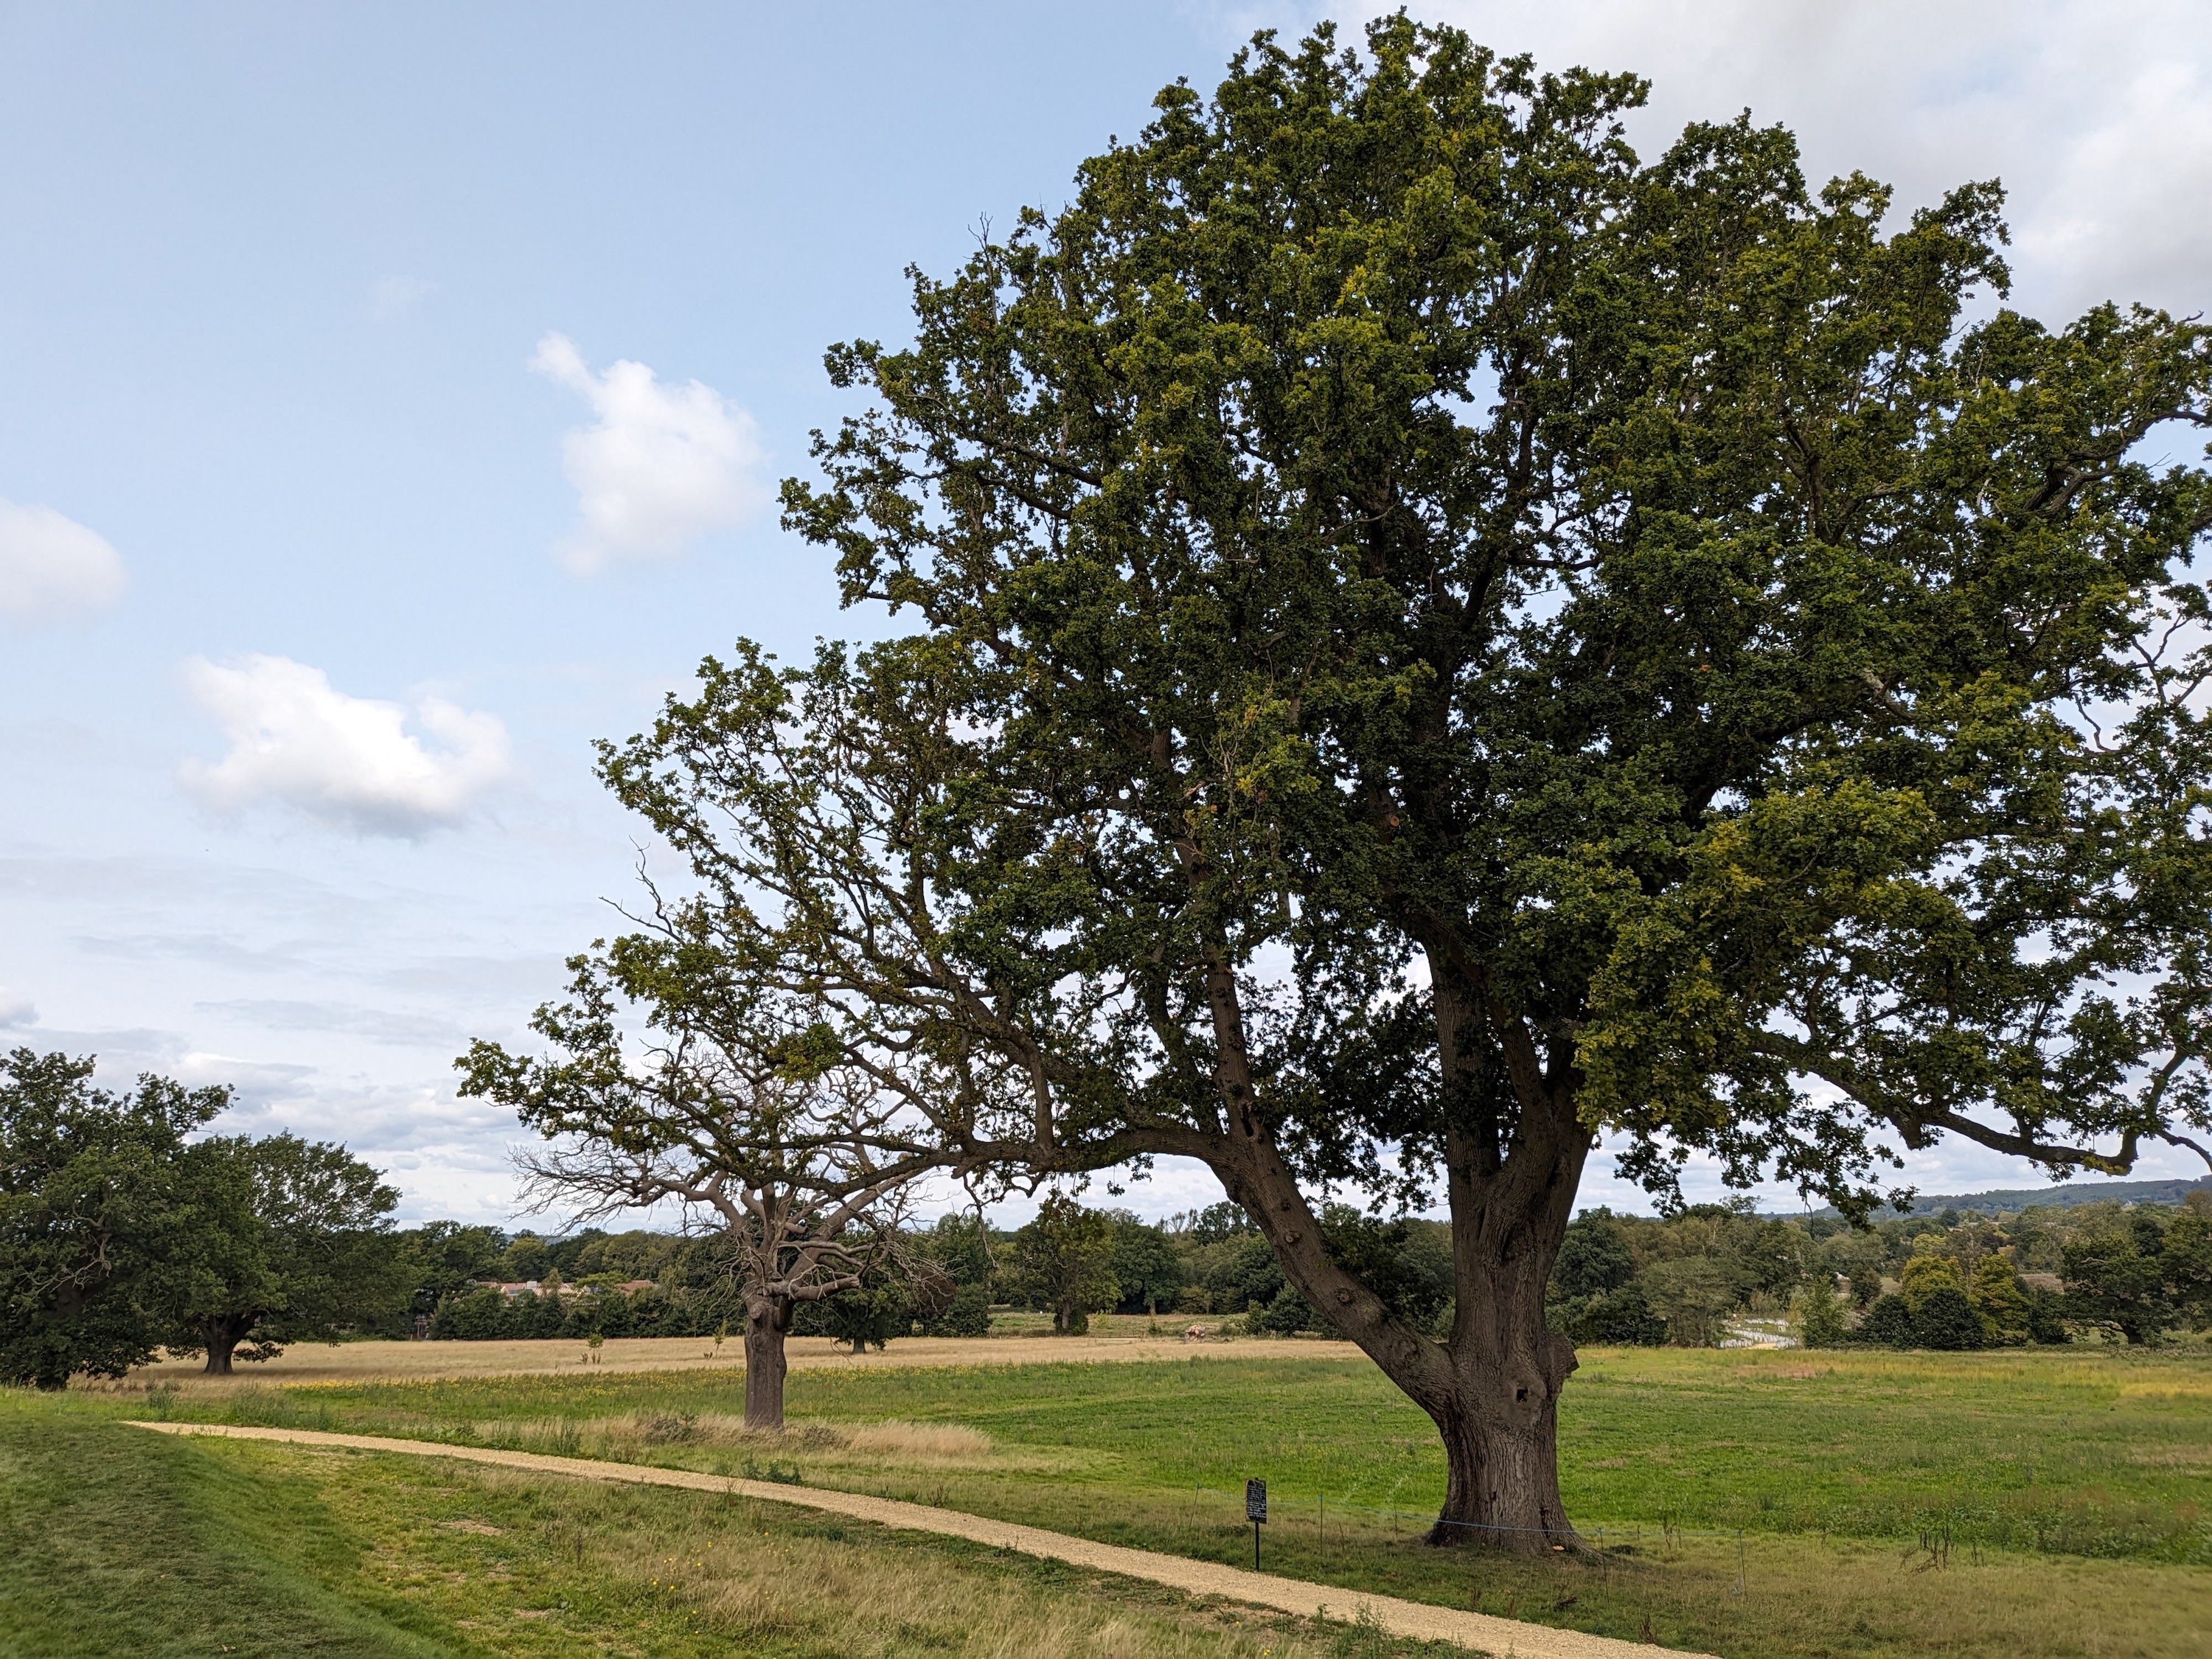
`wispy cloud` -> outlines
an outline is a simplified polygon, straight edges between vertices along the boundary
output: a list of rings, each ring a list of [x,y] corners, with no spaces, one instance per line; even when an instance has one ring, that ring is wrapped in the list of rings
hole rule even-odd
[[[347,696],[332,687],[323,671],[280,656],[255,655],[232,667],[191,659],[182,669],[189,692],[230,740],[229,750],[215,763],[189,760],[179,770],[180,781],[198,799],[216,809],[236,810],[266,802],[282,803],[318,820],[362,834],[410,837],[462,822],[486,795],[514,779],[507,731],[498,718],[427,696],[412,705]]]
[[[89,620],[107,611],[120,599],[125,584],[125,566],[115,548],[97,533],[46,506],[23,506],[0,499],[0,620],[20,630]]]
[[[458,1050],[468,1040],[468,1029],[451,1020],[347,1003],[271,999],[234,999],[198,1003],[196,1008],[274,1030],[331,1032],[360,1036],[377,1042],[404,1046],[447,1046]],[[4,1012],[4,998],[0,998],[0,1012]]]
[[[0,987],[0,1030],[15,1030],[36,1024],[38,1018],[38,1009],[29,999],[12,994],[5,987]]]
[[[578,495],[580,522],[555,551],[576,574],[591,574],[620,560],[673,557],[705,534],[738,524],[765,503],[770,493],[754,471],[763,458],[752,417],[714,390],[695,380],[681,386],[663,384],[645,364],[623,359],[595,375],[568,337],[555,332],[542,338],[528,367],[587,398],[598,417],[595,424],[571,430],[562,440],[564,473]]]
[[[372,317],[380,321],[391,319],[410,309],[416,303],[436,290],[437,283],[416,276],[404,275],[390,275],[379,279],[370,286],[369,311]]]

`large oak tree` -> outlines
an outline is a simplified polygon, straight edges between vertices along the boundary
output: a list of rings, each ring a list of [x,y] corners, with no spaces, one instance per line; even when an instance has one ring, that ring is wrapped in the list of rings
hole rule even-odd
[[[1575,1358],[1543,1319],[1543,1291],[1592,1146],[1615,1134],[1626,1170],[1663,1193],[1693,1152],[1740,1182],[1781,1177],[1863,1213],[1895,1152],[1954,1135],[2061,1170],[2127,1169],[2148,1140],[2187,1142],[2207,1124],[2205,599],[2186,568],[2212,517],[2212,482],[2172,444],[2207,423],[2212,349],[2197,324],[2103,307],[2057,330],[2004,309],[1998,189],[1973,184],[1907,217],[1861,176],[1808,191],[1788,134],[1742,122],[1694,128],[1648,163],[1620,136],[1632,78],[1535,70],[1396,17],[1371,28],[1364,56],[1260,37],[1209,100],[1171,86],[1143,135],[1088,161],[1063,211],[1028,215],[945,281],[916,275],[912,344],[835,348],[830,371],[871,406],[817,445],[819,480],[786,485],[787,523],[836,554],[848,602],[884,604],[915,632],[786,671],[744,646],[603,768],[690,860],[699,886],[659,950],[668,969],[814,998],[845,1059],[902,1088],[966,1169],[1030,1180],[1182,1156],[1204,1162],[1259,1224],[1290,1281],[1433,1417],[1449,1465],[1437,1535],[1536,1547],[1571,1532],[1556,1481],[1555,1406]],[[1340,1185],[1442,1202],[1452,1222],[1455,1313],[1438,1340],[1328,1248],[1319,1210]]]

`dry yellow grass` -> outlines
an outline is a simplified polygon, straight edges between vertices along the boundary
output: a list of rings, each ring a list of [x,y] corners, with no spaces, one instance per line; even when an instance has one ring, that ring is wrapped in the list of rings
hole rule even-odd
[[[568,1340],[462,1342],[374,1341],[295,1346],[274,1360],[241,1367],[231,1378],[207,1377],[196,1360],[166,1360],[139,1368],[121,1383],[105,1386],[130,1392],[157,1382],[215,1389],[264,1384],[355,1383],[529,1375],[604,1375],[609,1372],[743,1372],[742,1347],[732,1340],[716,1352],[709,1338],[610,1339],[596,1352]],[[1168,1358],[1304,1358],[1358,1354],[1351,1343],[1303,1339],[1244,1340],[1186,1344],[1174,1337],[1103,1335],[1071,1338],[900,1339],[884,1351],[852,1355],[824,1338],[793,1338],[787,1346],[791,1369],[866,1370],[955,1365],[1157,1360]]]
[[[988,1435],[964,1425],[890,1420],[847,1424],[810,1419],[779,1431],[751,1430],[735,1414],[640,1413],[599,1419],[499,1419],[471,1424],[471,1436],[485,1445],[561,1455],[582,1455],[636,1462],[646,1448],[670,1445],[735,1447],[775,1459],[805,1454],[817,1470],[855,1463],[874,1471],[994,1463],[1007,1467],[1037,1468],[1053,1460],[1029,1447],[1001,1450]]]
[[[495,1497],[550,1497],[556,1511],[544,1528],[550,1541],[572,1549],[593,1573],[651,1587],[696,1610],[702,1623],[739,1652],[833,1650],[853,1659],[888,1659],[924,1652],[984,1659],[1324,1659],[1345,1650],[1343,1633],[1259,1607],[1164,1594],[1151,1604],[1131,1605],[1125,1580],[1114,1601],[1093,1599],[1105,1584],[1080,1574],[1050,1588],[909,1550],[890,1559],[872,1539],[811,1537],[772,1520],[781,1506],[747,1501],[642,1534],[630,1522],[627,1494],[588,1482],[546,1482],[541,1475],[495,1468],[463,1468],[442,1477],[453,1486]],[[1382,1644],[1362,1642],[1360,1651],[1386,1651]]]

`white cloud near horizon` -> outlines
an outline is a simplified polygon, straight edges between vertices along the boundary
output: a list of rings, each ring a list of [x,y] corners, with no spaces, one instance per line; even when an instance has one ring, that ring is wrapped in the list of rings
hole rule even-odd
[[[672,558],[705,534],[737,525],[766,503],[771,493],[754,471],[764,457],[751,416],[696,379],[681,386],[665,384],[643,363],[622,359],[595,375],[567,336],[550,332],[539,342],[529,368],[586,398],[598,417],[595,424],[570,430],[562,440],[563,472],[578,494],[579,525],[555,550],[563,563],[576,574],[592,574],[621,560]]]
[[[126,580],[124,562],[115,548],[99,534],[46,506],[20,505],[0,498],[0,619],[19,630],[87,621],[104,613],[121,598]]]
[[[4,987],[0,987],[0,1030],[13,1030],[35,1025],[39,1018],[37,1008],[28,999],[13,994]]]
[[[217,762],[187,761],[179,779],[204,805],[232,811],[264,802],[283,803],[322,822],[365,835],[413,837],[462,822],[486,795],[515,780],[506,727],[495,714],[467,711],[436,696],[422,696],[411,705],[349,696],[333,688],[323,671],[280,656],[253,655],[233,668],[191,658],[181,670],[188,691],[229,741],[229,750]]]
[[[1759,125],[1784,124],[1799,136],[1812,183],[1857,169],[1896,185],[1899,209],[1931,204],[1958,183],[1999,177],[2008,188],[2017,305],[2055,325],[2102,300],[2141,301],[2181,314],[2212,307],[2212,9],[2196,0],[1428,0],[1415,15],[1459,27],[1501,53],[1533,52],[1541,70],[1578,65],[1638,73],[1653,82],[1650,111],[1629,124],[1640,153],[1655,155],[1689,120],[1729,120],[1747,106]],[[1237,33],[1272,25],[1293,40],[1310,24],[1312,11],[1265,1],[1224,8],[1223,24]],[[1357,40],[1354,21],[1395,8],[1371,3],[1342,9],[1346,37]]]

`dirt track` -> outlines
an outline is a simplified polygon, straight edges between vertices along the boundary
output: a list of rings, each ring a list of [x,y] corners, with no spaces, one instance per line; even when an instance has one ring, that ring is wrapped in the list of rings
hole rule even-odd
[[[379,1341],[296,1346],[272,1361],[241,1366],[231,1378],[207,1378],[198,1360],[156,1363],[131,1371],[125,1388],[161,1382],[210,1386],[417,1381],[501,1376],[721,1371],[735,1379],[743,1376],[742,1345],[732,1339],[717,1354],[709,1338],[609,1339],[592,1359],[582,1344],[567,1340],[478,1341]],[[1361,1358],[1350,1342],[1302,1339],[1245,1340],[1185,1343],[1174,1337],[1100,1335],[1082,1337],[902,1338],[885,1350],[852,1356],[824,1338],[791,1338],[787,1346],[791,1368],[896,1369],[932,1366],[1206,1358]]]
[[[1626,1659],[1651,1651],[1647,1645],[1329,1587],[1170,1555],[1109,1545],[947,1510],[825,1489],[755,1482],[682,1470],[371,1437],[310,1431],[164,1422],[132,1425],[161,1431],[282,1442],[384,1453],[434,1456],[585,1479],[680,1487],[827,1510],[887,1526],[959,1537],[993,1547],[1166,1585],[1194,1595],[1218,1596],[1307,1617],[1373,1618],[1393,1635],[1455,1642],[1488,1654],[1525,1659]]]

